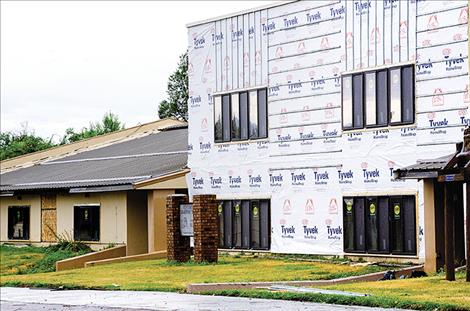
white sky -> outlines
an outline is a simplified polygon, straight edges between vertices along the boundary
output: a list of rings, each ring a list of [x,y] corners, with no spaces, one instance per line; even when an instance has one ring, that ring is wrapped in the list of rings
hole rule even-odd
[[[1,1],[1,131],[19,130],[23,121],[40,136],[47,137],[54,135],[54,141],[64,134],[66,128],[71,127],[78,129],[88,125],[90,121],[99,121],[105,112],[112,111],[129,127],[157,119],[157,104],[166,97],[167,77],[175,70],[179,55],[187,48],[187,23],[197,21],[270,3],[265,1],[175,1],[171,2],[91,1],[52,1],[48,2],[32,1]]]

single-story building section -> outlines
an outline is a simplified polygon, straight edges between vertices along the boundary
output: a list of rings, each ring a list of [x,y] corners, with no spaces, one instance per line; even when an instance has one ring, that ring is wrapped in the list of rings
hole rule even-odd
[[[187,189],[185,176],[187,172],[187,126],[175,120],[159,131],[153,131],[100,147],[59,158],[54,158],[26,167],[6,172],[1,174],[0,242],[20,244],[46,244],[55,242],[60,238],[84,241],[96,250],[111,244],[127,245],[127,255],[141,254],[166,249],[166,223],[165,202],[167,195],[175,193],[187,193]]]

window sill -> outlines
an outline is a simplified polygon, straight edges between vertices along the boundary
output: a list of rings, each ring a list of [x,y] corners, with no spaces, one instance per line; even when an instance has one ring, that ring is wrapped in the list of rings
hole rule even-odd
[[[358,129],[342,129],[342,134],[345,135],[352,133],[372,132],[375,131],[382,131],[386,130],[388,131],[392,130],[397,129],[397,130],[405,128],[417,128],[417,123],[413,123],[411,124],[396,125],[390,126],[392,125],[381,127],[380,126],[374,127],[370,127]]]
[[[249,143],[265,142],[269,142],[269,138],[267,136],[266,138],[262,138],[245,140],[232,141],[224,142],[214,142],[214,146],[229,145],[233,145]]]

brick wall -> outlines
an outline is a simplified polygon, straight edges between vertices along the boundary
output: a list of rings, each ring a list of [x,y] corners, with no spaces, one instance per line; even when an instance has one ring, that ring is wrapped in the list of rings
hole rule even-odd
[[[216,197],[215,195],[195,195],[193,198],[193,215],[194,237],[194,260],[197,262],[217,262],[218,258],[218,219]]]
[[[184,236],[181,235],[180,226],[180,212],[179,208],[180,204],[188,203],[188,198],[186,195],[178,194],[175,194],[167,196],[166,207],[167,238],[167,260],[172,261],[184,262],[189,261],[191,253],[190,252],[190,237]]]

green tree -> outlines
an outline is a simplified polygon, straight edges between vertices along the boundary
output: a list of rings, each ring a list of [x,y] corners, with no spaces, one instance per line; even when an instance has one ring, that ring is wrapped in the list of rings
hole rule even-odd
[[[188,117],[188,109],[187,105],[188,99],[188,56],[187,52],[180,56],[179,62],[175,71],[170,76],[168,80],[167,90],[168,98],[160,102],[158,110],[159,117],[162,118],[172,117],[181,120],[187,121]]]
[[[45,139],[35,135],[34,131],[28,129],[27,125],[23,125],[22,130],[17,133],[11,131],[7,132],[0,133],[0,160],[3,160],[46,149],[56,145],[52,142],[52,137],[48,139]]]
[[[118,116],[111,112],[107,112],[102,118],[101,122],[90,122],[89,127],[83,127],[80,131],[76,132],[73,128],[68,128],[64,136],[61,141],[61,144],[64,144],[74,142],[85,139],[100,135],[105,134],[124,129],[124,124],[119,120]]]

